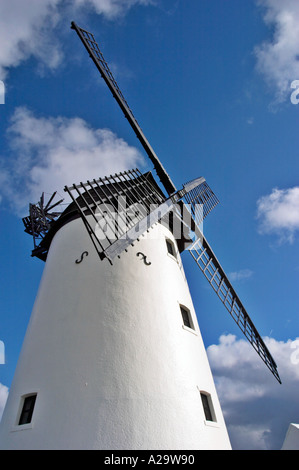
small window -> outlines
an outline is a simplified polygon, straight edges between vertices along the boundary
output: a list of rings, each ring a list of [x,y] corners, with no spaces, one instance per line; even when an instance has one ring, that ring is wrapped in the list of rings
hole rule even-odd
[[[167,239],[166,241],[167,249],[168,253],[173,256],[175,257],[175,250],[173,242],[171,240]]]
[[[192,321],[190,312],[184,307],[182,306],[180,306],[182,318],[183,320],[183,324],[189,328],[194,329]]]
[[[19,421],[19,425],[29,424],[31,422],[37,394],[34,394],[24,397],[23,405]]]
[[[201,398],[205,416],[205,419],[208,421],[215,421],[213,418],[212,407],[210,399],[210,397],[208,394],[201,392],[200,391]]]

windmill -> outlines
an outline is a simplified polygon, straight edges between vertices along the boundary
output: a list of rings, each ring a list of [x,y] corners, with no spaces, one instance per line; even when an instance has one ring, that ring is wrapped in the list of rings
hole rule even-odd
[[[202,232],[201,223],[219,201],[203,176],[193,179],[177,189],[141,129],[118,86],[93,35],[72,22],[71,28],[75,30],[154,166],[159,184],[150,170],[142,174],[137,168],[64,187],[71,201],[62,213],[49,213],[59,202],[51,205],[54,195],[44,207],[43,196],[38,205],[30,205],[29,216],[23,219],[26,232],[34,237],[33,255],[46,262],[41,282],[0,428],[0,444],[2,448],[64,449],[230,449],[230,443],[180,256],[184,249],[188,251],[227,310],[275,378],[281,382],[275,362]]]

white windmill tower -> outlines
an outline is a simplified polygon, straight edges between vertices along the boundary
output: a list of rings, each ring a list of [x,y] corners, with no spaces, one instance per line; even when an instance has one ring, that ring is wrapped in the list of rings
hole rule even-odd
[[[150,172],[142,174],[136,169],[64,188],[73,200],[62,214],[50,212],[58,203],[51,204],[54,196],[45,206],[42,198],[38,205],[30,205],[30,216],[24,219],[25,231],[34,236],[34,248],[32,255],[46,261],[42,278],[0,428],[0,448],[8,449],[230,449],[230,443],[179,253],[187,248],[222,302],[247,338],[279,382],[280,378],[274,361],[200,229],[200,222],[218,202],[204,178],[197,178],[177,190],[141,130],[111,73],[92,34],[72,23],[72,28],[76,31],[151,160],[166,194],[162,190]],[[190,230],[196,239],[190,239]]]

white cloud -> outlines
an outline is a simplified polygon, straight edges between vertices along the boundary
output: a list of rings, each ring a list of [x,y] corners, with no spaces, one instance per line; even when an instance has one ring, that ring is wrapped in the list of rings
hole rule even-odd
[[[24,60],[32,55],[39,59],[42,63],[46,63],[48,67],[53,68],[57,67],[61,60],[61,52],[56,42],[52,36],[50,41],[49,31],[56,26],[59,19],[57,12],[57,6],[60,0],[46,0],[42,2],[39,0],[29,0],[25,2],[20,0],[11,0],[8,2],[4,1],[0,1],[0,77],[5,78],[7,68],[17,66]]]
[[[229,273],[228,276],[231,281],[231,282],[247,280],[248,279],[253,275],[253,271],[252,271],[249,269],[242,269],[242,270],[234,272]]]
[[[0,160],[0,180],[2,191],[2,196],[8,197],[15,211],[20,215],[27,211],[28,202],[36,203],[43,192],[50,194],[57,190],[63,198],[65,194],[63,190],[64,186],[111,174],[143,164],[143,158],[136,148],[129,146],[123,139],[119,138],[111,131],[107,129],[93,129],[83,120],[79,118],[51,117],[45,118],[36,116],[26,108],[17,108],[12,118],[8,134],[13,155],[11,159]]]
[[[8,388],[4,385],[0,383],[0,421],[1,419],[5,405],[7,400],[8,394]]]
[[[0,79],[5,79],[8,68],[18,66],[25,60],[32,56],[36,58],[40,66],[52,69],[57,68],[62,62],[63,56],[62,47],[57,37],[57,26],[80,13],[80,9],[88,9],[111,20],[123,15],[131,8],[136,5],[147,5],[152,4],[152,0],[70,0],[67,4],[62,0],[0,0]]]
[[[136,5],[148,5],[153,4],[153,0],[74,0],[74,4],[76,7],[85,6],[83,7],[89,6],[93,8],[97,14],[101,14],[105,15],[108,19],[113,19],[118,16],[125,13],[127,10]]]
[[[294,80],[299,78],[299,25],[298,21],[299,13],[299,4],[298,0],[258,0],[258,5],[263,7],[265,22],[273,32],[272,39],[263,43],[255,48],[255,52],[257,60],[257,67],[259,71],[273,90],[277,101],[281,102],[291,95],[290,83]]]
[[[208,347],[207,351],[228,430],[233,448],[259,450],[280,449],[282,445],[289,423],[298,421],[299,407],[299,397],[298,393],[299,381],[299,340],[277,341],[272,338],[264,338],[265,343],[276,361],[279,373],[282,380],[282,386],[277,382],[250,344],[245,339],[237,340],[234,335],[222,335],[219,340],[219,344],[215,344]]]
[[[271,194],[261,197],[257,202],[257,218],[259,219],[260,225],[259,229],[260,233],[275,233],[279,235],[281,241],[286,241],[293,242],[295,234],[299,229],[299,186],[282,190],[275,188],[272,190]]]

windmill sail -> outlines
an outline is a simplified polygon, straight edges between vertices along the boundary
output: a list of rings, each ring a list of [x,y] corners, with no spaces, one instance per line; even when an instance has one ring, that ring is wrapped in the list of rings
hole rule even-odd
[[[264,342],[258,332],[242,303],[212,250],[204,237],[202,242],[196,242],[189,250],[191,255],[202,272],[238,326],[277,380],[281,383],[276,364]]]
[[[221,266],[204,236],[200,232],[199,224],[202,218],[215,206],[215,201],[212,193],[205,189],[201,195],[202,188],[199,184],[189,188],[185,195],[187,199],[181,203],[188,203],[194,206],[191,211],[193,218],[193,227],[197,233],[197,239],[189,251],[199,267],[226,308],[239,326],[246,337],[278,381],[281,382],[277,370],[275,362],[257,331]],[[159,178],[169,196],[179,193],[142,131],[117,84],[101,52],[93,34],[81,28],[72,22],[71,26],[77,33],[108,87],[121,108],[153,164]],[[206,214],[196,211],[196,207],[200,202],[204,202]],[[160,202],[164,203],[165,199]]]
[[[107,85],[129,122],[141,144],[154,165],[154,167],[160,179],[168,194],[172,194],[176,189],[165,169],[146,138],[118,86],[117,83],[112,74],[95,39],[93,34],[77,26],[75,22],[72,22],[71,26],[76,32],[89,53],[89,54]]]

